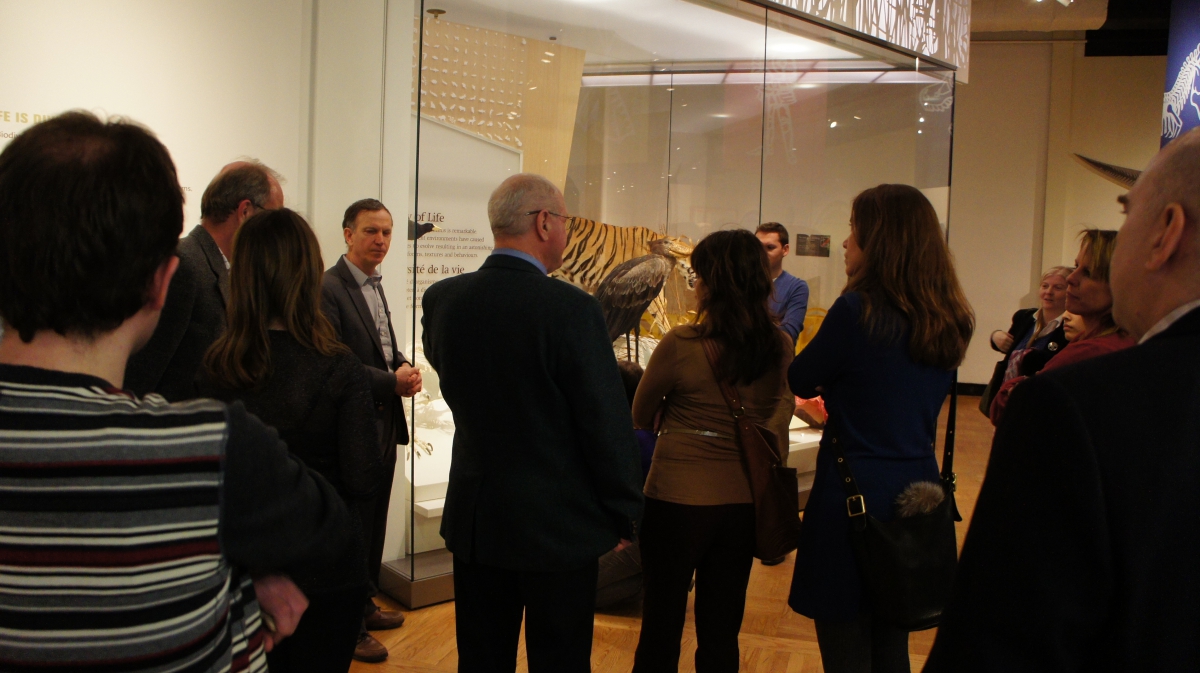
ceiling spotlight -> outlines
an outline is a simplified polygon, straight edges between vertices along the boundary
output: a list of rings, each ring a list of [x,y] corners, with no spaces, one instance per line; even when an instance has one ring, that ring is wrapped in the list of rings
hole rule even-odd
[[[550,63],[552,62],[548,59],[541,59],[541,62],[546,63]]]
[[[426,10],[428,14],[432,15],[435,19],[439,19],[442,15],[446,14],[446,11],[442,9],[430,9]]]
[[[925,118],[920,116],[919,121],[921,123],[925,122]]]
[[[555,53],[547,51],[543,53],[544,54],[551,57],[555,56]]]
[[[860,117],[856,115],[852,117],[856,120],[861,120],[861,117]]]

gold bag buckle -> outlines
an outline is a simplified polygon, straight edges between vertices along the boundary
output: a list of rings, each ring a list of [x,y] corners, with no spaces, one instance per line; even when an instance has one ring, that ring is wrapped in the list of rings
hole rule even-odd
[[[851,518],[864,515],[866,514],[865,503],[862,494],[857,494],[846,499],[848,514]]]

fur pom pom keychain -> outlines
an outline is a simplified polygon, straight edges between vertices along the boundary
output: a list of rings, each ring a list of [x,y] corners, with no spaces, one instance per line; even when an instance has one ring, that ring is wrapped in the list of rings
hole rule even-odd
[[[896,499],[897,513],[899,517],[904,518],[932,512],[945,500],[945,491],[940,483],[928,481],[918,481],[910,484]]]

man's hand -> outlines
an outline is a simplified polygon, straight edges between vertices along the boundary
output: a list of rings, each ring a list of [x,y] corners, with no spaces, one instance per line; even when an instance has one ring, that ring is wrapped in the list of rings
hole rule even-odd
[[[411,364],[406,362],[401,365],[395,372],[396,378],[396,386],[395,391],[396,395],[403,397],[410,397],[422,391],[422,379],[420,371],[412,366]]]
[[[285,575],[266,575],[253,580],[257,600],[263,613],[264,650],[269,652],[283,639],[293,634],[308,604],[307,599],[301,590]]]
[[[619,541],[618,545],[614,548],[613,552],[619,552],[627,548],[632,545],[632,542],[629,540],[621,538]]]

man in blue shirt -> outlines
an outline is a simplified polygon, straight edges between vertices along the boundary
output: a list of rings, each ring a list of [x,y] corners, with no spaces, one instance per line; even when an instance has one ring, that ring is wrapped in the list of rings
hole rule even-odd
[[[783,270],[783,261],[790,251],[788,230],[781,224],[776,222],[762,223],[757,229],[756,235],[762,243],[767,254],[770,266],[769,270],[775,287],[770,302],[770,308],[780,319],[780,327],[789,334],[794,344],[803,329],[809,294],[808,284]]]

